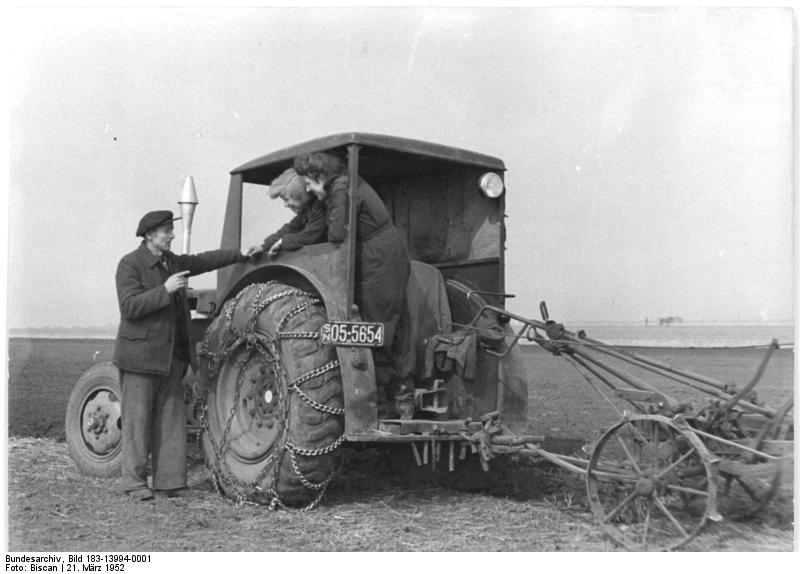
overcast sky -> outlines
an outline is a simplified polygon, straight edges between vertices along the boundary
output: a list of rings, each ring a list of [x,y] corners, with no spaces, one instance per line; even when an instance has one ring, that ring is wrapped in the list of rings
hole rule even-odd
[[[555,319],[569,321],[635,321],[675,314],[689,321],[778,321],[792,318],[793,20],[789,9],[516,8],[364,9],[27,9],[15,12],[12,64],[7,327],[110,325],[119,320],[113,277],[119,257],[136,247],[135,226],[146,210],[175,209],[184,177],[194,176],[199,199],[192,242],[194,252],[219,247],[230,170],[260,155],[319,136],[348,131],[365,131],[420,139],[494,155],[505,161],[508,217],[507,288],[518,296],[509,305],[517,313],[538,317],[538,301],[546,300]],[[261,238],[291,214],[275,201],[264,210]],[[212,274],[192,281],[197,288],[214,286]]]

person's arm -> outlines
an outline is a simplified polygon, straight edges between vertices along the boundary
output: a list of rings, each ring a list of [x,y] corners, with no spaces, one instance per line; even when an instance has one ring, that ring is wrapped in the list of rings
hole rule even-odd
[[[145,288],[135,264],[130,261],[123,259],[118,266],[116,274],[116,283],[120,312],[122,316],[128,319],[137,319],[145,316],[171,304],[171,298],[164,284],[149,289]]]
[[[327,227],[325,206],[320,202],[315,202],[309,209],[308,214],[303,217],[304,221],[304,227],[299,231],[292,233],[288,233],[282,236],[280,248],[283,250],[297,250],[304,246],[320,243],[326,241],[326,235]]]
[[[348,197],[349,177],[340,177],[334,181],[330,191],[328,201],[329,205],[327,214],[328,236],[328,241],[335,243],[342,242],[345,238],[347,232],[348,206]]]
[[[267,251],[273,246],[275,242],[289,234],[293,234],[301,232],[305,225],[304,219],[301,215],[297,215],[285,224],[277,231],[266,237],[262,243],[263,250]]]
[[[190,255],[176,255],[175,258],[178,268],[182,271],[189,271],[189,276],[197,275],[211,271],[236,263],[247,261],[248,257],[238,250],[234,249],[218,249]]]

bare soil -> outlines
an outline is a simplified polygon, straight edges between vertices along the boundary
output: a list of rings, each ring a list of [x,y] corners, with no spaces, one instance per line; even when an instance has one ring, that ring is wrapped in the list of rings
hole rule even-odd
[[[64,408],[73,383],[93,361],[109,360],[114,342],[98,340],[11,339],[10,344],[8,477],[9,551],[595,551],[620,550],[599,529],[585,503],[583,480],[543,461],[520,457],[504,457],[493,464],[493,472],[455,490],[438,485],[426,468],[417,469],[409,450],[345,449],[344,464],[319,507],[311,512],[276,511],[249,505],[238,506],[218,494],[193,442],[189,452],[190,498],[130,502],[118,491],[114,480],[83,476],[68,456],[63,431]],[[616,420],[617,414],[562,360],[533,347],[526,350],[530,363],[530,433],[548,435],[548,449],[568,451],[597,437],[600,431]],[[711,524],[685,549],[699,551],[793,551],[793,492],[791,470],[775,501],[765,512],[748,521]],[[754,375],[763,351],[653,349],[643,353],[669,363],[740,384]],[[777,351],[759,386],[759,395],[770,403],[793,389],[793,357],[790,350]]]

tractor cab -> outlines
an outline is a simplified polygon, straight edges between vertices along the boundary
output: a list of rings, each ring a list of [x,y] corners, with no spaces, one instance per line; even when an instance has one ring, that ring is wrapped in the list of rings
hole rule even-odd
[[[485,302],[504,305],[505,197],[503,160],[466,150],[397,137],[360,133],[344,133],[317,139],[280,150],[250,161],[232,171],[221,248],[242,248],[243,207],[249,194],[265,195],[270,182],[291,165],[296,156],[321,151],[335,153],[347,158],[348,172],[362,177],[379,193],[405,243],[413,262],[407,297],[416,352],[416,417],[439,419],[477,417],[496,410],[508,410],[511,420],[525,420],[524,384],[507,390],[515,394],[506,401],[497,392],[500,366],[495,357],[481,353],[481,347],[502,335],[502,325],[484,325],[482,329],[468,326]],[[198,311],[217,311],[247,286],[272,280],[314,291],[322,299],[329,321],[358,323],[361,319],[353,302],[355,263],[355,232],[341,244],[322,243],[282,254],[272,261],[265,257],[219,271],[215,299],[198,302]],[[349,436],[367,438],[379,429],[374,366],[369,348],[354,340],[335,343],[342,375],[346,410],[345,428]],[[459,354],[463,357],[453,365],[463,383],[448,391],[445,379],[436,377],[436,345],[441,353]],[[358,221],[351,212],[349,221]],[[277,201],[274,209],[284,209]]]
[[[464,150],[397,137],[358,133],[345,133],[317,139],[268,154],[232,170],[221,248],[241,248],[243,193],[260,193],[300,155],[323,151],[346,155],[349,173],[362,177],[376,190],[388,208],[394,223],[405,239],[411,259],[435,266],[447,278],[466,282],[489,295],[502,293],[504,288],[505,205],[503,175],[506,167],[500,159]],[[345,267],[334,275],[345,277],[344,290],[335,292],[329,311],[343,317],[350,315],[353,299],[354,254],[355,234],[351,234],[339,254]],[[229,297],[243,278],[270,263],[263,261],[255,264],[226,268],[218,273],[217,304]],[[273,263],[295,265],[311,274],[324,275],[326,271],[319,267],[334,248],[319,246]],[[325,277],[326,284],[335,278]]]

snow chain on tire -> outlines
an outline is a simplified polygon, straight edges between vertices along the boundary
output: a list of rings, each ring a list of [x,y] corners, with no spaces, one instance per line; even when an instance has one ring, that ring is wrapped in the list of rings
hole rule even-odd
[[[248,286],[225,304],[222,312],[208,328],[199,353],[208,366],[208,383],[203,393],[198,439],[218,492],[227,494],[239,504],[265,504],[271,509],[301,506],[301,510],[312,510],[321,500],[337,468],[337,450],[344,441],[344,414],[340,372],[335,348],[319,344],[319,327],[326,318],[322,302],[316,294],[271,281]],[[246,383],[255,386],[252,374],[258,361],[262,377],[267,364],[273,377],[267,377],[274,385],[277,396],[277,431],[268,448],[268,454],[255,462],[261,466],[254,478],[243,480],[229,464],[229,456],[236,458],[231,445],[239,437],[230,434],[235,418],[240,426],[247,415],[236,408],[253,403],[240,396]],[[224,418],[215,415],[213,428],[209,424],[209,409],[215,409],[232,382],[221,380],[226,366],[237,373],[230,410]],[[315,367],[299,373],[295,372],[310,361]],[[252,473],[254,466],[245,462],[243,468]],[[301,469],[301,461],[305,462],[306,470]],[[248,371],[252,376],[245,382]],[[318,445],[324,439],[328,444]]]

